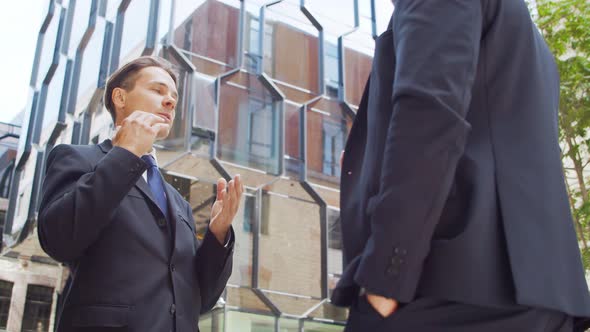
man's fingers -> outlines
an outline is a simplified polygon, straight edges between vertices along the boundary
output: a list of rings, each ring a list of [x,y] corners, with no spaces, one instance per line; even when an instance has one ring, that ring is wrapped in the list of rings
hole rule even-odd
[[[226,180],[222,178],[219,178],[217,182],[217,195],[216,200],[221,201],[225,198],[225,195],[227,184]]]
[[[153,114],[149,113],[145,113],[147,114],[147,118],[146,121],[147,121],[149,125],[153,126],[157,124],[167,124],[167,121],[163,118],[160,116]]]
[[[168,123],[163,118],[157,115],[139,110],[136,110],[129,115],[126,120],[135,120],[138,122],[146,124],[150,126],[152,126],[158,123]]]
[[[168,130],[169,129],[169,125],[166,123],[158,123],[154,125],[153,124],[152,128],[155,135],[158,136],[160,132],[164,130]]]
[[[237,192],[238,196],[237,195],[239,201],[243,192],[243,185],[242,183],[240,174],[237,174],[234,178],[235,183],[236,183]]]
[[[230,181],[228,184],[228,205],[226,205],[226,207],[233,208],[233,207],[235,204],[236,191],[235,182],[234,180],[230,180]]]

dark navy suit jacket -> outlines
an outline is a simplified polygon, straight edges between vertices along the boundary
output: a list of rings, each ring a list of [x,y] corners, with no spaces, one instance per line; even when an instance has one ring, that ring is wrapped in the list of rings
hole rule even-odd
[[[515,303],[557,310],[575,316],[590,316],[590,301],[566,191],[558,141],[559,76],[553,56],[533,22],[524,0],[396,0],[390,28],[377,38],[372,72],[346,146],[341,181],[341,213],[345,269],[332,297],[334,304],[349,306],[358,294],[359,288],[403,302],[412,302],[416,297],[425,296],[485,306],[501,306]]]
[[[166,220],[158,207],[142,174],[148,167],[145,162],[127,150],[114,146],[108,140],[99,145],[89,146],[59,145],[52,150],[48,157],[38,224],[38,235],[43,249],[53,258],[66,264],[70,270],[70,278],[64,291],[63,307],[59,309],[58,332],[81,331],[166,331],[196,331],[199,314],[211,309],[221,294],[231,273],[233,242],[224,248],[209,231],[201,242],[196,237],[191,207],[172,186],[166,183],[170,220]]]

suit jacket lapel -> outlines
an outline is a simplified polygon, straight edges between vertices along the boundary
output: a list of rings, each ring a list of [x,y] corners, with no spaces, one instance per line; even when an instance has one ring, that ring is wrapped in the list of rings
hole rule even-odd
[[[143,193],[144,197],[146,197],[149,202],[159,209],[155,199],[145,179],[141,176],[136,183],[135,186],[139,191]],[[111,140],[107,139],[97,146],[106,154],[110,151],[113,147]]]
[[[363,133],[366,131],[367,111],[368,98],[370,82],[370,76],[369,74],[361,100],[359,104],[359,107],[354,120],[353,125],[350,131],[345,148],[346,152],[350,151],[352,149],[353,145],[364,144],[364,141],[362,142],[359,141],[360,137],[365,138]],[[344,159],[346,159],[347,153],[345,153]]]

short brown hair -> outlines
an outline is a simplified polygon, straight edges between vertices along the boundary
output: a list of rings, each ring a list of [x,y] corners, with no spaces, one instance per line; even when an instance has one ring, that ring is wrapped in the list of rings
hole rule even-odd
[[[112,98],[112,93],[115,88],[121,88],[128,91],[133,89],[137,79],[139,71],[148,67],[158,67],[164,69],[172,78],[175,84],[177,84],[177,75],[171,63],[162,58],[154,56],[141,56],[121,67],[110,76],[106,83],[104,99],[105,106],[111,115],[115,123],[116,119],[116,110]]]

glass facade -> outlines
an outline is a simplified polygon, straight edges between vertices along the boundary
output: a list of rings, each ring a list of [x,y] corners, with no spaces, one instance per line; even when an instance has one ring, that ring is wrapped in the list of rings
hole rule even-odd
[[[30,86],[30,98],[14,170],[15,189],[11,191],[4,240],[13,244],[25,238],[35,220],[44,159],[51,148],[60,143],[93,144],[109,137],[113,125],[102,101],[105,79],[122,64],[144,53],[165,57],[177,67],[179,74],[177,118],[169,138],[157,143],[158,159],[166,177],[192,205],[197,229],[201,236],[209,221],[210,208],[215,196],[216,178],[241,174],[247,188],[235,223],[236,241],[233,273],[222,299],[214,311],[202,317],[201,331],[341,331],[347,314],[345,310],[332,306],[328,299],[342,271],[339,207],[340,151],[344,148],[372,63],[373,39],[385,29],[393,9],[390,0],[241,0],[51,0],[41,29]]]

